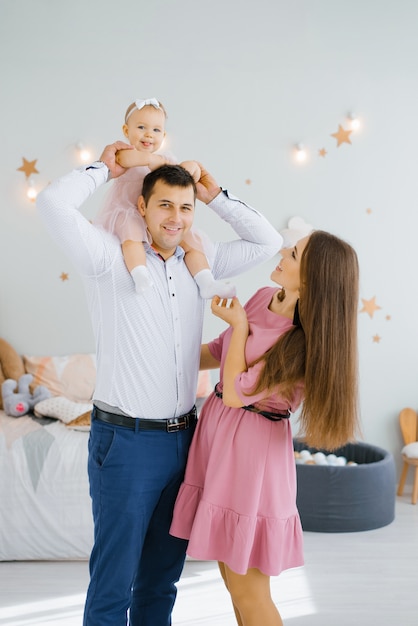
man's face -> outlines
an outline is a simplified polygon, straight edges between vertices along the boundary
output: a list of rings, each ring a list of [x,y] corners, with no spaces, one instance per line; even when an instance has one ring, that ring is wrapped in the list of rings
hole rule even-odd
[[[177,247],[191,227],[194,219],[194,191],[192,187],[183,187],[171,186],[160,180],[155,185],[152,193],[146,206],[142,195],[138,201],[138,210],[145,220],[153,241],[153,247],[165,260],[173,255]]]

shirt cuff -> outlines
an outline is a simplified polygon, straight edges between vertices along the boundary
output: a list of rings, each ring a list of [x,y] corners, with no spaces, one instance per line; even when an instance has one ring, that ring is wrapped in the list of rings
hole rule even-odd
[[[233,205],[239,204],[245,206],[257,215],[261,215],[258,211],[238,198],[232,194],[227,190],[221,188],[221,191],[207,206],[213,210],[222,218],[226,217],[229,214],[234,210]]]
[[[104,162],[100,161],[97,161],[82,167],[81,166],[80,171],[85,171],[88,175],[92,177],[95,182],[97,186],[102,184],[106,182],[110,179],[110,170]]]

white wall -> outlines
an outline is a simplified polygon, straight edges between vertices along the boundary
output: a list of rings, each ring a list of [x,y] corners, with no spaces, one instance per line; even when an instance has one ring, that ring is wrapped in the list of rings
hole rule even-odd
[[[124,110],[135,97],[157,96],[167,107],[170,147],[179,158],[198,158],[214,173],[220,183],[259,209],[280,229],[296,213],[316,226],[343,236],[357,248],[361,265],[361,299],[374,298],[381,308],[371,317],[359,311],[362,420],[365,440],[398,453],[401,441],[397,421],[398,410],[407,405],[417,406],[417,357],[418,331],[414,313],[417,307],[416,115],[418,100],[418,83],[416,74],[418,5],[414,0],[293,0],[257,0],[166,1],[110,0],[2,0],[0,7],[0,60],[2,92],[2,150],[0,156],[0,217],[1,283],[0,334],[21,353],[52,354],[93,350],[93,341],[81,284],[70,263],[51,242],[37,217],[35,206],[25,198],[26,180],[19,168],[23,158],[35,161],[39,174],[32,176],[39,188],[78,165],[74,144],[81,140],[99,156],[103,145],[121,137]],[[243,301],[258,287],[268,283],[273,261],[236,280]],[[330,134],[347,125],[346,114],[353,109],[363,118],[363,131],[351,135],[352,145],[337,146]],[[228,229],[220,226],[199,204],[197,223],[214,237],[229,237]],[[291,147],[300,140],[312,151],[307,164],[298,167],[291,158]],[[208,314],[204,335],[209,340],[223,327]],[[103,196],[100,192],[85,208],[86,215],[93,216]],[[316,152],[323,146],[329,152],[323,159]],[[60,281],[61,272],[69,272],[69,281]]]

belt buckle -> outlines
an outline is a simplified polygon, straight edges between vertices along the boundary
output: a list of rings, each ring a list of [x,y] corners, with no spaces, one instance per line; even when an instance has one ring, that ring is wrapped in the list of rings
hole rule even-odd
[[[188,416],[184,416],[181,422],[178,422],[179,418],[172,418],[173,421],[169,420],[168,420],[166,425],[167,431],[168,432],[175,432],[181,430],[183,430],[187,428],[189,424]]]

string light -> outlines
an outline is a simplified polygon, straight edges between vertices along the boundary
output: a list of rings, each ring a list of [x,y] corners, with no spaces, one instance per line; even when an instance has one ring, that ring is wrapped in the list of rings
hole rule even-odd
[[[304,144],[298,143],[295,147],[295,158],[298,163],[302,163],[306,161],[307,159],[307,152],[303,145]]]
[[[84,163],[90,162],[91,160],[91,153],[81,142],[77,142],[76,144],[76,148],[78,151],[80,160]]]
[[[352,131],[356,131],[360,129],[361,125],[361,123],[357,115],[353,112],[349,112],[347,116],[350,122],[350,126]]]
[[[33,179],[29,179],[28,182],[28,187],[26,193],[27,196],[30,201],[34,202],[37,196],[37,191],[35,187]]]

